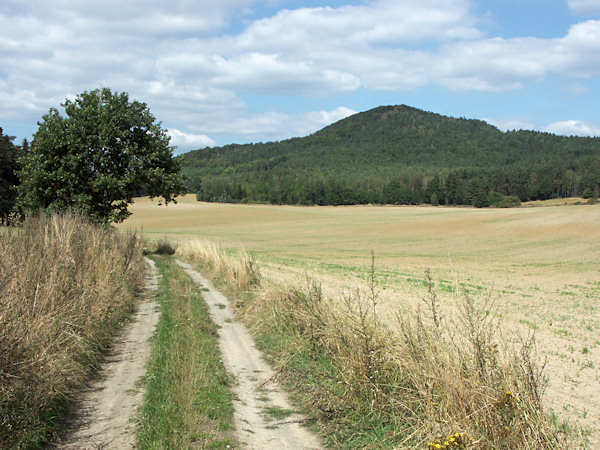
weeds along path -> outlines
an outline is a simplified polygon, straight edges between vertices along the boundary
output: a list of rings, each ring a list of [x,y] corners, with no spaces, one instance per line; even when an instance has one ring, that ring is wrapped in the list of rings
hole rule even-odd
[[[194,270],[188,264],[175,260],[197,284],[203,287],[202,292],[213,320],[219,327],[219,345],[226,370],[234,377],[235,410],[234,417],[239,440],[246,448],[257,449],[317,449],[321,447],[317,437],[302,426],[307,419],[293,412],[284,393],[273,380],[274,373],[265,361],[245,326],[235,321],[233,311],[227,298],[213,287],[211,282]]]
[[[121,449],[134,448],[136,441],[135,421],[138,409],[143,399],[142,381],[146,371],[145,367],[151,348],[150,338],[153,334],[159,317],[159,305],[153,300],[158,284],[158,277],[154,262],[146,258],[149,268],[145,281],[146,301],[141,303],[131,323],[124,327],[120,335],[116,338],[104,364],[100,368],[100,378],[89,385],[74,406],[73,412],[67,419],[66,429],[62,439],[52,447],[62,449],[95,449],[102,448]]]

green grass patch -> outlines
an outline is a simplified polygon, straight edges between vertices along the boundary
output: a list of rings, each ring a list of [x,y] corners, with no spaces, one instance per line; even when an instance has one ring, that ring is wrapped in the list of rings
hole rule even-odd
[[[521,319],[518,321],[522,324],[527,325],[530,329],[535,330],[539,328],[536,324],[531,321],[525,319]]]
[[[559,329],[557,330],[553,330],[554,334],[561,336],[567,337],[571,335],[571,333],[569,330],[563,329]]]
[[[315,420],[324,445],[333,448],[393,448],[397,443],[399,431],[403,428],[402,424],[393,423],[377,414],[367,413],[367,408],[362,409],[357,405],[352,409],[345,401],[345,390],[340,376],[341,368],[322,347],[306,342],[306,336],[293,332],[294,324],[286,321],[282,316],[273,321],[270,333],[254,328],[257,347],[264,352],[269,362],[278,365],[285,361],[285,367],[280,374],[280,378],[289,394],[294,405],[310,419]],[[407,426],[403,435],[410,434]]]
[[[294,414],[295,411],[283,408],[276,406],[268,406],[263,409],[263,413],[270,418],[277,420],[283,420]]]
[[[220,359],[217,338],[217,326],[211,321],[206,305],[193,281],[167,257],[153,257],[162,275],[158,300],[161,306],[161,316],[154,338],[154,344],[146,378],[146,398],[142,408],[138,442],[140,448],[227,448],[236,446],[233,434],[233,408],[229,377]]]

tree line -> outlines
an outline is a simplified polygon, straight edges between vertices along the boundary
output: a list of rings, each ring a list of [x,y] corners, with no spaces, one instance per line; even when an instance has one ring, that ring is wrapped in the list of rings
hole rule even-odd
[[[407,171],[396,176],[372,177],[342,176],[330,173],[299,172],[290,170],[266,171],[249,176],[233,173],[196,179],[192,189],[196,192],[198,201],[240,203],[260,203],[314,205],[392,204],[401,205],[431,204],[436,205],[470,205],[478,207],[496,206],[503,207],[515,206],[525,201],[578,196],[589,198],[596,196],[600,177],[600,159],[588,158],[573,166],[550,163],[536,167],[518,167],[483,169],[445,169],[434,173],[422,171]]]

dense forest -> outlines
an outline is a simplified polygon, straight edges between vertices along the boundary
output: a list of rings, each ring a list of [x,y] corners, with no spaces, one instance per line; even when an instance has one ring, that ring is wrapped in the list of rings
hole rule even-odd
[[[375,203],[392,204],[435,204],[487,206],[512,206],[524,201],[574,196],[597,197],[600,180],[600,138],[566,137],[531,131],[502,131],[482,121],[447,117],[402,105],[381,107],[348,117],[309,136],[277,142],[229,146],[192,151],[179,157],[188,180],[188,190],[197,194],[198,200],[217,202],[264,202],[276,204],[334,205]]]

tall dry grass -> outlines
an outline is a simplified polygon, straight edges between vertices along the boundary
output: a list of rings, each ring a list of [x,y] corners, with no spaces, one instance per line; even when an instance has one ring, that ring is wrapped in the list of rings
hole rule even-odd
[[[214,244],[196,243],[189,246],[186,254],[221,274],[231,274],[224,280],[237,286],[252,287],[253,295],[244,295],[238,313],[251,327],[276,363],[279,377],[294,388],[301,402],[313,418],[320,422],[327,443],[334,446],[366,448],[375,443],[381,447],[422,448],[558,448],[564,446],[564,437],[558,431],[543,406],[544,377],[542,367],[536,359],[534,338],[525,338],[519,348],[506,344],[489,295],[481,294],[478,299],[465,292],[456,294],[457,307],[455,316],[445,318],[437,304],[436,290],[430,275],[423,276],[430,290],[421,307],[408,313],[397,313],[397,327],[385,326],[378,316],[379,291],[374,264],[364,288],[341,293],[338,299],[325,299],[320,285],[309,279],[293,285],[274,284],[266,280],[240,283],[236,280],[256,279],[256,262],[224,256]]]
[[[232,256],[227,255],[219,245],[211,241],[191,240],[179,246],[176,251],[176,254],[185,258],[191,260],[208,268],[215,274],[222,278],[229,285],[237,289],[246,290],[260,285],[261,277],[259,269],[255,260],[242,249],[239,254]]]
[[[20,446],[34,446],[46,439],[52,431],[55,416],[85,381],[111,336],[134,306],[136,293],[141,288],[144,266],[137,237],[133,234],[124,235],[107,228],[100,228],[79,217],[68,215],[28,217],[21,228],[5,229],[0,235],[0,447]]]

